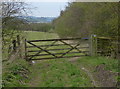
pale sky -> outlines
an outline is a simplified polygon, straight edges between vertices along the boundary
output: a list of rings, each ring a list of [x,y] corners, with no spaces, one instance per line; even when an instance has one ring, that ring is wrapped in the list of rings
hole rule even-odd
[[[58,17],[60,15],[60,11],[65,9],[66,5],[67,7],[67,2],[27,2],[29,7],[32,8],[31,11],[33,13],[28,14],[31,16],[42,17]]]

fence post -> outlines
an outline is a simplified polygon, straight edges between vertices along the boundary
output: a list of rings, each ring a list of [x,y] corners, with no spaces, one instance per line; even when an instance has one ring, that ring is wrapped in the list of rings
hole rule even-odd
[[[119,59],[120,57],[120,37],[119,35],[116,41],[116,46],[117,44],[116,51],[116,58]]]
[[[27,61],[27,49],[26,38],[24,42],[25,42],[25,58]]]
[[[22,45],[20,41],[23,39],[20,39],[20,35],[17,35],[17,42],[19,49],[19,57],[22,58]]]
[[[93,55],[97,56],[98,50],[98,37],[95,37],[95,51],[94,49],[95,54]]]
[[[13,50],[16,51],[16,40],[13,40],[12,42],[13,46]]]
[[[17,35],[17,39],[18,47],[20,44],[20,37],[21,36]]]

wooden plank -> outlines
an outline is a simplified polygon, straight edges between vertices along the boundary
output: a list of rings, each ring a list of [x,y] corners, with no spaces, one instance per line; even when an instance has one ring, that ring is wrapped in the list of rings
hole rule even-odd
[[[49,51],[54,51],[67,50],[72,48],[66,48],[62,49],[58,48],[56,49],[46,49]],[[88,49],[90,47],[76,47],[79,49],[86,49],[87,48]],[[26,51],[29,52],[39,52],[39,50],[29,50],[31,51]]]
[[[54,44],[56,45],[51,45],[53,46],[63,46],[65,44]],[[50,45],[38,45],[38,47],[43,47],[50,46]],[[32,48],[36,46],[34,46],[27,46],[27,48]]]
[[[53,59],[66,58],[78,57],[82,57],[86,55],[80,55],[78,56],[69,56],[59,57],[55,58],[55,57],[46,58],[42,58],[30,59],[33,60],[44,60]],[[88,54],[87,56],[89,56]]]
[[[67,46],[64,44],[55,44],[53,45],[52,46]],[[42,47],[51,46],[51,45],[37,45],[38,47]],[[34,46],[27,46],[27,48],[32,48],[36,46]],[[73,43],[72,43],[69,45],[77,45]]]
[[[47,41],[55,41],[68,40],[81,40],[79,39],[84,40],[89,40],[86,38],[87,39],[79,38],[65,38],[61,39],[52,39],[40,40],[29,40],[26,42],[34,42]]]
[[[27,57],[36,56],[47,56],[51,54],[39,54],[37,55],[27,55]],[[79,55],[80,52],[69,52],[68,54],[78,53]],[[65,54],[63,52],[61,53],[53,53],[56,55],[61,54]],[[86,53],[90,51],[80,51],[82,52],[80,53]]]
[[[25,58],[27,61],[27,49],[26,38],[24,42],[25,44]]]

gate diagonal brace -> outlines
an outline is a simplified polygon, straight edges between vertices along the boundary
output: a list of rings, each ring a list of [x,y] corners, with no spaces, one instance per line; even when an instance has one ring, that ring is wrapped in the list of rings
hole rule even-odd
[[[45,50],[56,43],[58,41],[54,41],[52,44],[44,48],[44,50]],[[39,50],[41,51],[37,51],[39,52],[37,53],[28,59],[30,60],[35,56],[42,52],[42,50]]]
[[[27,42],[30,44],[40,49],[40,53],[42,51],[44,51],[49,54],[55,57],[57,57],[57,56],[51,53],[45,49],[42,48],[37,46],[37,45],[34,44],[30,42]],[[36,54],[32,56],[33,57],[28,60],[31,60],[35,55],[36,57]],[[52,44],[53,45],[56,41]],[[48,47],[47,46],[47,48],[48,48]]]
[[[76,47],[80,45],[79,43],[75,46],[74,47],[67,43],[61,40],[61,42],[65,44],[66,45],[68,45],[72,48],[65,53],[60,56],[61,57],[62,57],[74,49],[75,49],[81,53],[83,51],[81,51],[77,48]]]

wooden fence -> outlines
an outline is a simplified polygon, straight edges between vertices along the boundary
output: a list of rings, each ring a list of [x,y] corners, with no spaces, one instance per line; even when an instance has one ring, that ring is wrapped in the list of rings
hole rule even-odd
[[[38,40],[25,40],[18,35],[15,37],[17,38],[12,41],[12,45],[13,46],[9,47],[8,53],[9,51],[9,60],[12,61],[19,57],[20,58],[25,58],[27,60],[37,60],[52,59],[76,57],[87,56],[94,56],[98,55],[103,56],[109,56],[115,58],[117,58],[120,53],[120,49],[118,49],[118,47],[120,44],[116,39],[117,38],[103,37],[97,37],[92,35],[90,38],[72,38],[60,39],[56,39]],[[25,46],[24,44],[25,42]]]
[[[120,45],[120,44],[115,38],[105,37],[97,37],[92,35],[91,38],[72,38],[60,39],[56,39],[38,40],[26,40],[25,38],[25,45],[22,43],[22,40],[18,34],[16,38],[16,39],[12,41],[12,52],[10,54],[10,60],[13,60],[17,58],[15,57],[19,57],[18,56],[23,58],[23,56],[24,56],[26,60],[39,60],[50,59],[67,58],[73,57],[90,56],[94,56],[98,55],[103,56],[109,56],[115,58],[117,57],[117,52],[120,52],[120,50],[117,49],[118,45]],[[23,47],[24,49],[25,47],[25,51],[23,53]],[[25,53],[24,55],[22,54]],[[24,47],[22,46],[24,45]]]
[[[106,37],[97,37],[91,36],[92,41],[91,39],[92,43],[91,41],[92,45],[92,54],[94,55],[107,56],[114,58],[117,58],[118,54],[119,52],[120,54],[120,49],[118,49],[118,45],[120,45],[120,44],[116,38]]]
[[[8,62],[11,62],[18,58],[24,58],[24,54],[21,52],[23,52],[22,49],[24,48],[23,45],[23,37],[20,37],[20,35],[18,35],[15,37],[17,38],[12,41],[12,45],[8,48],[8,54],[9,52],[8,59],[9,59]]]

